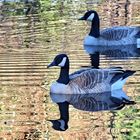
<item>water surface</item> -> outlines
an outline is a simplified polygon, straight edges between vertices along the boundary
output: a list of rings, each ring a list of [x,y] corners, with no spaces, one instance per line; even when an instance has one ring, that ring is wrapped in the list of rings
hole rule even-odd
[[[89,57],[85,52],[82,45],[84,37],[88,33],[90,26],[85,22],[81,22],[77,20],[86,10],[92,9],[97,10],[100,16],[102,29],[108,27],[120,25],[135,26],[140,26],[140,1],[135,1],[123,0],[117,1],[113,0],[99,1],[85,0],[81,1],[77,0],[56,1],[46,1],[41,0],[40,3],[29,4],[19,3],[13,3],[10,5],[7,3],[0,3],[0,83],[0,139],[5,140],[21,140],[25,139],[42,140],[44,139],[49,140],[100,140],[140,140],[140,104],[140,58],[134,58],[127,60],[111,60],[107,59],[103,56],[101,56],[101,67],[120,66],[126,69],[135,70],[137,71],[135,75],[129,78],[124,88],[124,89],[131,98],[137,102],[137,104],[133,106],[129,106],[120,111],[108,112],[98,112],[94,113],[81,111],[70,106],[70,116],[69,129],[65,132],[58,132],[51,128],[51,123],[46,120],[48,119],[58,119],[59,117],[58,106],[52,102],[49,96],[49,88],[52,82],[57,79],[59,72],[59,68],[46,69],[46,65],[51,62],[55,55],[59,53],[66,53],[70,58],[71,65],[70,72],[73,72],[77,70],[82,66],[90,66],[90,61]],[[44,90],[41,86],[44,82],[48,82],[48,90]]]

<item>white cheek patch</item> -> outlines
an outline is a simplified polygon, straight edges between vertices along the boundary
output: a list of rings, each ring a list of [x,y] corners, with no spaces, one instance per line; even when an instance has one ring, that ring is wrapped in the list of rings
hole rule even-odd
[[[64,67],[64,66],[66,62],[66,57],[64,57],[62,61],[58,64],[58,66],[63,67]]]
[[[140,48],[140,38],[138,38],[137,41],[137,48]]]
[[[92,21],[95,15],[93,12],[87,19],[87,21]]]
[[[65,130],[64,125],[65,127],[65,123],[64,120],[58,120],[60,123],[61,124],[60,127],[62,130]]]

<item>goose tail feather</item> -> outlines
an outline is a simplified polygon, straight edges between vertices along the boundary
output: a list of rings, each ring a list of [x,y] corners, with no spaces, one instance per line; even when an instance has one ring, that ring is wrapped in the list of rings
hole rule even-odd
[[[127,79],[126,78],[133,75],[136,71],[127,70],[124,72],[123,79]]]
[[[136,38],[140,38],[140,28],[139,26],[139,30],[135,36]]]
[[[137,103],[134,101],[128,100],[125,98],[123,98],[123,103],[127,105],[135,105]]]
[[[115,71],[117,72],[113,77],[110,82],[111,85],[114,90],[117,89],[121,89],[125,83],[128,77],[133,75],[136,71],[127,70],[125,71],[117,71],[119,72]]]

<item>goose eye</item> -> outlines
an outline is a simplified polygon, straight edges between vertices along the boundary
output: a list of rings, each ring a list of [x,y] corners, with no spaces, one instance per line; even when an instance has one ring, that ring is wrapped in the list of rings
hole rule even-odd
[[[56,61],[57,65],[58,64],[62,61],[62,58],[57,58]]]

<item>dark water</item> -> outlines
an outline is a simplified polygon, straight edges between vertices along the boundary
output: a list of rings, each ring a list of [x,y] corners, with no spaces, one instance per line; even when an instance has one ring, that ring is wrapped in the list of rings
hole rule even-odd
[[[94,1],[90,0],[80,1],[69,0],[61,1],[57,0],[53,2],[40,0],[40,4],[36,3],[36,7],[32,4],[17,3],[12,5],[0,3],[0,83],[0,140],[22,140],[26,139],[41,140],[119,140],[140,140],[140,58],[135,58],[127,60],[108,60],[103,56],[101,56],[101,67],[120,66],[126,69],[137,70],[136,74],[129,79],[125,85],[124,89],[131,98],[137,102],[137,104],[133,106],[129,106],[120,111],[108,112],[99,112],[94,113],[81,111],[70,107],[70,116],[69,129],[65,132],[58,132],[52,129],[50,124],[46,119],[58,119],[59,117],[58,106],[52,102],[49,96],[49,88],[52,82],[57,79],[59,72],[59,68],[46,69],[46,65],[51,62],[55,55],[59,53],[67,53],[70,58],[71,65],[70,72],[74,72],[82,66],[86,66],[90,65],[89,56],[84,51],[82,46],[83,42],[83,39],[89,30],[90,26],[85,22],[80,22],[77,20],[86,10],[93,9],[98,11],[101,19],[101,28],[104,28],[119,25],[140,25],[140,1],[118,0]],[[48,82],[48,90],[44,90],[41,86],[44,82]],[[26,12],[23,11],[23,7],[25,7]],[[12,9],[17,9],[14,11],[10,10]]]

